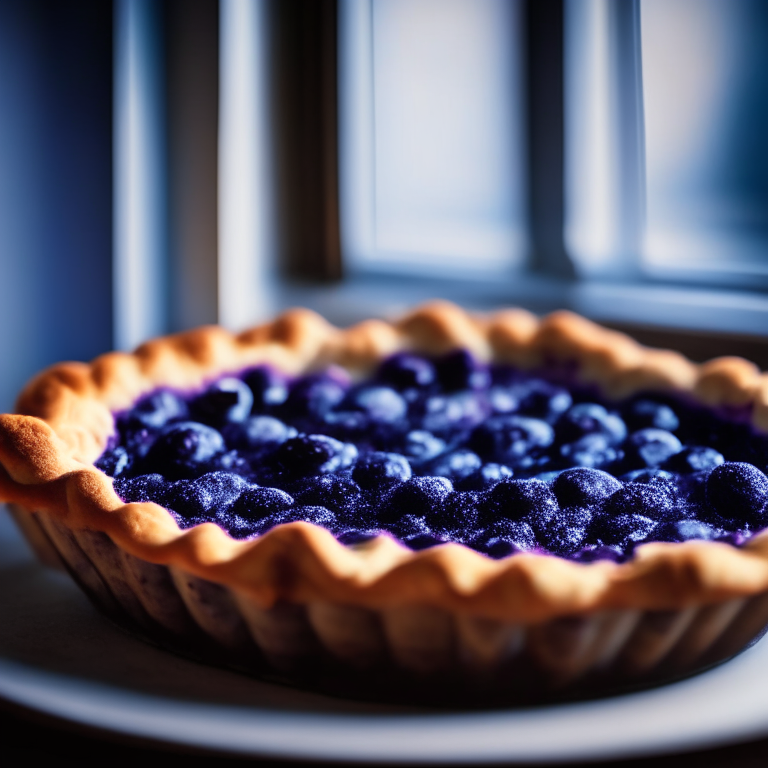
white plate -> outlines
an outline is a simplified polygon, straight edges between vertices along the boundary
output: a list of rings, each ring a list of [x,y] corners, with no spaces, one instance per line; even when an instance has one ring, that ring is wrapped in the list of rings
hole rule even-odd
[[[48,715],[121,734],[242,755],[387,763],[536,762],[626,757],[710,746],[768,734],[768,642],[763,641],[727,664],[688,680],[654,690],[596,701],[538,708],[451,713],[354,703],[271,685],[175,657],[124,634],[95,611],[66,576],[37,566],[4,510],[0,514],[0,697]]]

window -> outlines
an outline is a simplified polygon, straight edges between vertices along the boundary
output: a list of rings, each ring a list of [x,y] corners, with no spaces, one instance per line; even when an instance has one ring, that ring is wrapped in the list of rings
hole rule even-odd
[[[768,12],[761,0],[290,0],[69,0],[65,2],[0,3],[0,256],[8,289],[0,313],[14,333],[5,335],[0,351],[10,372],[0,391],[6,409],[25,378],[55,359],[90,357],[112,346],[131,347],[148,336],[215,320],[236,328],[265,319],[287,305],[306,304],[339,323],[395,312],[423,299],[444,296],[476,309],[517,303],[539,312],[565,306],[610,323],[747,334],[768,334],[768,153],[763,147],[768,111],[768,86],[764,77]]]
[[[422,296],[438,281],[440,292],[478,304],[523,303],[539,312],[565,305],[604,321],[747,332],[768,327],[768,302],[765,294],[768,245],[763,187],[768,178],[768,160],[759,146],[763,132],[762,36],[768,35],[768,17],[759,2],[748,0],[572,0],[545,2],[346,0],[340,4],[342,221],[345,269],[361,290],[382,275],[428,275]],[[452,295],[450,277],[463,282]]]

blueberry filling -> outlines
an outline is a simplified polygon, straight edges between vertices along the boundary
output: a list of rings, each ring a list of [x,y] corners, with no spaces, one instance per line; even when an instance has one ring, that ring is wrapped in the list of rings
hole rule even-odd
[[[116,491],[124,501],[154,501],[168,508],[181,528],[213,521],[237,539],[255,537],[282,523],[301,520],[327,527],[343,544],[354,545],[386,532],[416,551],[453,540],[495,558],[531,551],[587,562],[598,559],[625,560],[639,544],[655,541],[719,540],[738,545],[768,525],[768,439],[744,422],[684,400],[648,393],[618,403],[605,401],[596,392],[501,365],[486,366],[462,350],[434,360],[408,352],[385,360],[371,379],[358,384],[336,369],[292,379],[264,366],[213,381],[204,391],[185,395],[165,388],[143,398],[130,410],[116,415],[116,434],[96,465],[113,478]]]

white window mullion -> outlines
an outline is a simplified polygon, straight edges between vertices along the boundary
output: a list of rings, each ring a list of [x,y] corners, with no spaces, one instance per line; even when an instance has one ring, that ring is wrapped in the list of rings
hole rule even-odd
[[[231,328],[241,328],[272,316],[276,308],[275,251],[276,228],[270,142],[268,0],[222,0],[220,23],[220,69],[219,162],[218,318],[220,323]]]
[[[163,101],[157,5],[150,0],[117,0],[115,11],[114,167],[114,266],[113,270],[114,344],[117,349],[131,349],[142,341],[165,331],[167,322],[167,224]]]
[[[565,4],[566,207],[565,220],[566,246],[583,275],[595,274],[627,276],[636,273],[639,267],[644,228],[645,194],[644,138],[638,4],[635,0],[567,0]]]

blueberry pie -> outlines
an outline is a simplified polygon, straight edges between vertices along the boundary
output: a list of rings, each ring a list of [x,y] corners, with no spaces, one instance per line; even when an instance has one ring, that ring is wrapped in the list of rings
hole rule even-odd
[[[447,303],[434,303],[392,324],[372,320],[340,331],[308,311],[293,310],[267,325],[235,335],[214,327],[147,342],[131,354],[109,353],[89,364],[61,364],[35,378],[20,396],[17,415],[0,416],[0,494],[42,559],[63,565],[98,607],[130,629],[172,650],[271,679],[357,697],[467,703],[534,701],[607,692],[674,679],[727,659],[760,637],[768,621],[768,377],[738,357],[697,365],[672,352],[649,349],[564,311],[540,320],[518,309],[474,317]]]

